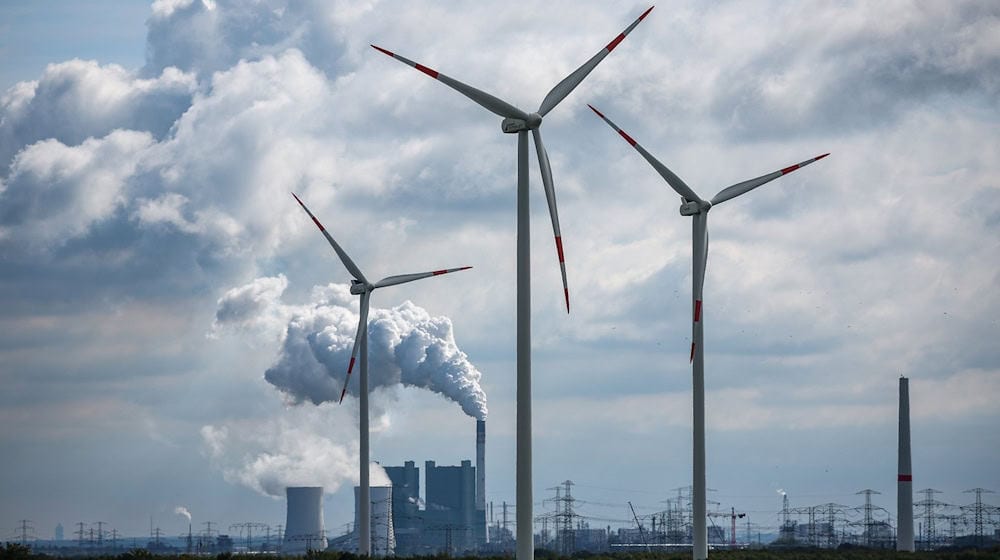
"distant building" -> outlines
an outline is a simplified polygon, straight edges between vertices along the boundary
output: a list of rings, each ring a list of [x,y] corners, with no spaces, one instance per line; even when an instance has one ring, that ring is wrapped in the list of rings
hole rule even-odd
[[[55,528],[54,533],[54,537],[56,541],[60,541],[64,540],[64,529],[62,524],[58,523]]]

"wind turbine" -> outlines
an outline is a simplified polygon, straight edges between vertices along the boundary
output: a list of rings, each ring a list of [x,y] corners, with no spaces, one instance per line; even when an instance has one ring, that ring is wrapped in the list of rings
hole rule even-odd
[[[564,291],[566,309],[569,313],[569,296],[564,255],[550,163],[539,130],[544,117],[577,87],[585,78],[651,11],[651,6],[594,56],[552,88],[543,100],[537,111],[530,114],[503,100],[393,52],[372,44],[375,49],[412,67],[456,90],[487,110],[503,118],[501,128],[504,133],[517,134],[517,209],[516,336],[517,402],[516,421],[517,425],[516,448],[516,493],[517,557],[522,560],[533,559],[533,515],[531,441],[530,286],[530,240],[528,182],[528,131],[533,136],[545,194],[552,224]]]
[[[371,535],[369,455],[368,355],[367,347],[368,335],[367,322],[371,293],[376,289],[472,268],[470,266],[426,272],[390,276],[371,284],[357,266],[318,220],[298,197],[292,193],[296,200],[320,230],[353,278],[351,282],[350,293],[360,296],[360,318],[344,384],[340,397],[340,403],[344,399],[356,357],[360,354],[359,374],[360,428],[360,488],[358,500],[358,521],[359,555],[366,556],[371,554]]]
[[[771,181],[825,157],[828,153],[756,178],[737,183],[722,190],[709,201],[703,200],[682,180],[597,109],[588,104],[591,109],[639,152],[681,197],[680,215],[693,217],[693,289],[692,293],[693,309],[693,329],[690,359],[693,365],[693,426],[694,432],[693,463],[693,494],[694,540],[693,553],[696,560],[707,558],[707,526],[705,448],[704,393],[704,361],[702,303],[703,290],[708,250],[707,214],[713,206],[739,196]]]

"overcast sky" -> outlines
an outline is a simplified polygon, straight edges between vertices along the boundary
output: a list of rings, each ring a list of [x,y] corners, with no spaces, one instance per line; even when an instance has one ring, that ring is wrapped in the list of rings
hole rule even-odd
[[[105,521],[125,534],[144,534],[151,520],[170,535],[187,529],[175,507],[188,507],[196,523],[285,522],[280,488],[287,484],[327,486],[326,524],[336,535],[353,516],[352,484],[357,478],[357,400],[318,404],[275,379],[312,379],[323,390],[325,367],[342,376],[358,310],[344,288],[350,276],[288,192],[297,192],[370,278],[469,264],[473,270],[375,292],[386,353],[410,340],[480,384],[488,400],[487,501],[514,501],[514,256],[516,136],[501,134],[499,119],[448,88],[368,47],[376,43],[532,111],[552,86],[605,45],[649,5],[630,2],[475,3],[236,0],[104,1],[85,9],[65,2],[4,2],[0,7],[0,430],[0,537],[7,539],[20,518],[33,520],[39,537],[50,537],[56,523]],[[713,210],[705,296],[708,484],[720,508],[750,511],[751,522],[774,526],[782,489],[795,506],[862,503],[859,489],[877,489],[876,503],[895,511],[897,378],[911,378],[914,489],[937,488],[946,503],[971,504],[974,486],[1000,490],[1000,24],[996,2],[776,2],[661,3],[544,122],[558,199],[572,304],[567,315],[536,161],[531,168],[536,513],[557,482],[573,479],[581,510],[599,526],[628,517],[628,499],[649,514],[690,481],[690,220],[677,214],[679,199],[644,160],[585,107],[593,103],[707,199],[728,185],[828,152],[832,156]],[[372,458],[390,466],[408,459],[452,464],[474,456],[474,423],[459,401],[420,387],[401,362],[373,397]]]

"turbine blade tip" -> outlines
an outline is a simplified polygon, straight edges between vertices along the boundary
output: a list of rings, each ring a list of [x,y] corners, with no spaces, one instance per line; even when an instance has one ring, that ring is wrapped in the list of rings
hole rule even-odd
[[[394,53],[386,49],[385,49],[373,44],[370,44],[370,46],[379,51],[389,56],[394,57]]]
[[[642,20],[654,9],[655,5],[651,5],[639,18],[639,20]]]
[[[567,313],[571,312],[570,311],[569,296],[568,288],[564,288],[566,307]]]
[[[600,117],[604,118],[604,115],[597,109],[592,105],[591,106],[588,102],[587,106]]]
[[[826,157],[830,155],[830,153],[825,153],[815,158],[816,162],[817,161]]]

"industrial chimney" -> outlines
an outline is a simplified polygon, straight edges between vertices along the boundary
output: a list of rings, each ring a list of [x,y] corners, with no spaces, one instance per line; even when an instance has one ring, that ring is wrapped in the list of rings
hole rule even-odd
[[[327,543],[325,536],[322,507],[323,487],[286,487],[287,511],[284,539],[282,545],[282,554],[303,554],[310,550],[321,551],[326,549]]]
[[[908,379],[900,376],[899,383],[898,455],[897,522],[897,551],[914,551],[913,503],[912,496],[912,478],[909,409]]]
[[[486,526],[485,473],[485,441],[486,435],[485,420],[477,420],[476,425],[476,499],[475,503],[476,517],[478,527],[477,532],[481,532],[481,542],[488,542],[488,530]]]

